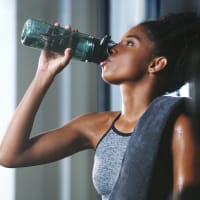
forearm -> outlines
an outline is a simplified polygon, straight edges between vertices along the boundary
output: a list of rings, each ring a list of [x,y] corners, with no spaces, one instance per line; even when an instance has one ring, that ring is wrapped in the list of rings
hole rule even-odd
[[[29,144],[29,139],[36,114],[39,108],[41,102],[45,94],[53,79],[50,75],[49,77],[46,76],[41,72],[36,74],[36,75],[25,94],[15,112],[9,124],[4,137],[1,144],[0,149],[0,165],[11,166],[16,164],[14,164]]]

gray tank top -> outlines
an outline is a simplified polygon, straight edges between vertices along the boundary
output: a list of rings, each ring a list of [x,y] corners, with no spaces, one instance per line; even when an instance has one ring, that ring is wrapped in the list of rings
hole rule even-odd
[[[114,125],[115,121],[117,120],[119,116],[113,122],[111,127],[110,128],[101,139],[97,145],[94,159],[93,174],[93,183],[97,191],[101,196],[103,200],[108,200],[111,192],[117,180],[120,170],[123,157],[129,140],[131,135],[131,133],[122,133],[115,128]]]

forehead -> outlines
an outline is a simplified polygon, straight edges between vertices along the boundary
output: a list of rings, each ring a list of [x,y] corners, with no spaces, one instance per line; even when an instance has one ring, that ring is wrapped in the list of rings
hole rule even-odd
[[[145,34],[145,29],[138,25],[138,26],[133,27],[128,30],[122,37],[122,39],[128,38],[130,36],[134,36],[138,38],[142,41],[151,42],[149,38],[148,39],[146,32]]]

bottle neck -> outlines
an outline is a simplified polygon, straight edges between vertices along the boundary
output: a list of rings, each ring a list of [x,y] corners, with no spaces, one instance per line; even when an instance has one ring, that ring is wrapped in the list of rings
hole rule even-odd
[[[116,43],[112,41],[110,36],[106,35],[100,40],[95,38],[93,38],[93,44],[94,46],[92,51],[91,52],[90,56],[88,56],[88,61],[90,62],[94,62],[98,64],[106,59],[110,54],[110,50],[115,44],[116,46]]]

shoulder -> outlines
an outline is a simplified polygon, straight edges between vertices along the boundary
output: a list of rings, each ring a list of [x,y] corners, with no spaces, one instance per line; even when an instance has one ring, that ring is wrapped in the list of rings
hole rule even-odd
[[[173,161],[174,183],[174,191],[177,191],[182,188],[189,184],[195,183],[200,181],[200,174],[199,170],[200,166],[200,159],[199,155],[200,151],[199,142],[193,127],[193,121],[190,115],[183,113],[185,114],[180,114],[176,119],[174,125],[172,139],[172,157]]]
[[[172,149],[175,155],[176,154],[183,154],[184,157],[186,157],[186,154],[191,154],[196,152],[199,151],[199,142],[198,140],[196,131],[194,130],[193,121],[192,117],[190,115],[183,113],[184,114],[179,114],[175,121],[173,129],[172,142]]]
[[[190,115],[185,113],[180,113],[175,120],[173,128],[173,136],[172,138],[173,146],[172,146],[175,150],[177,147],[178,144],[179,146],[179,148],[185,144],[188,143],[196,143],[195,134],[193,129],[193,125],[191,116]]]
[[[120,112],[118,111],[114,112],[95,112],[89,113],[82,115],[81,115],[77,117],[72,120],[73,123],[79,123],[80,127],[82,125],[86,126],[87,125],[91,126],[94,125],[101,124],[101,125],[112,122],[114,118],[118,116]]]
[[[186,113],[180,113],[177,117],[174,124],[174,130],[177,131],[181,128],[187,128],[188,126],[191,127],[192,123],[192,119],[190,115]]]

